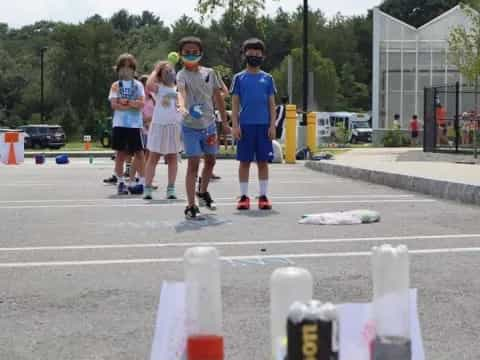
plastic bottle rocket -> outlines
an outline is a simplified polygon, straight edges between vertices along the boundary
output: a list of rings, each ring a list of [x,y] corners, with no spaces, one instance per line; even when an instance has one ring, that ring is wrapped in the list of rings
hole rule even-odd
[[[318,301],[311,301],[306,303],[296,302],[290,307],[287,323],[288,345],[287,360],[334,360],[338,359],[338,344],[337,321],[338,317],[336,307],[330,303],[322,304]]]
[[[188,110],[188,114],[186,114],[184,119],[188,122],[193,123],[202,118],[203,114],[203,105],[201,104],[193,104]]]
[[[373,360],[411,360],[410,314],[409,291],[410,284],[409,275],[409,264],[408,247],[401,245],[395,248],[390,245],[384,245],[372,248],[373,298],[373,317],[376,329],[376,338],[373,347]]]
[[[313,278],[309,271],[301,268],[289,267],[276,269],[271,276],[270,283],[270,299],[271,335],[272,359],[279,359],[283,360],[286,353],[286,341],[287,337],[286,330],[286,320],[288,316],[289,310],[292,304],[297,301],[304,302],[310,301],[313,296]]]
[[[224,360],[224,346],[222,326],[222,303],[220,273],[220,262],[217,249],[210,247],[197,247],[186,250],[184,257],[184,264],[186,291],[187,343],[187,360]]]

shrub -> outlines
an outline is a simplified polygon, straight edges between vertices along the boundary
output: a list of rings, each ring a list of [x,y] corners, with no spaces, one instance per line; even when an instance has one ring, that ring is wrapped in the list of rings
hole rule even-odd
[[[400,130],[395,130],[391,129],[393,130],[388,130],[385,135],[383,141],[384,146],[387,147],[400,147],[409,146],[410,144],[410,139]]]

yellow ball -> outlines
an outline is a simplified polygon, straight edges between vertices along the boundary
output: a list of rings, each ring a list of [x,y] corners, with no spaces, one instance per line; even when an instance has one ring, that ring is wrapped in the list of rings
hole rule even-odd
[[[179,54],[176,52],[170,52],[167,57],[169,62],[174,65],[175,65],[179,62],[180,58]]]

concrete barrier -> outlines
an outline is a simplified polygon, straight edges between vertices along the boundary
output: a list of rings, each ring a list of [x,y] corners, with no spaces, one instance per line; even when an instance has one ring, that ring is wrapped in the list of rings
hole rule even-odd
[[[311,169],[334,175],[368,182],[424,194],[443,199],[471,204],[480,205],[480,186],[445,181],[386,172],[352,167],[325,161],[308,161],[305,166]]]

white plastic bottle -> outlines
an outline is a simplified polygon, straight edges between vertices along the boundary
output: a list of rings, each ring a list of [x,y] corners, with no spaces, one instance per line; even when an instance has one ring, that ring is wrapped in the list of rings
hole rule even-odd
[[[290,307],[295,301],[304,302],[312,301],[313,295],[313,278],[309,271],[301,268],[290,267],[276,269],[272,275],[270,281],[270,300],[271,322],[271,335],[272,359],[283,359],[286,354],[286,333],[287,319]]]
[[[373,298],[373,316],[376,328],[376,338],[374,348],[374,360],[411,360],[410,312],[409,291],[410,284],[408,247],[401,245],[395,248],[390,245],[383,245],[372,249],[372,270],[374,291]]]
[[[224,346],[222,326],[222,304],[220,270],[220,261],[217,249],[212,247],[197,247],[187,249],[184,255],[184,263],[186,290],[187,332],[187,360],[224,360]]]

